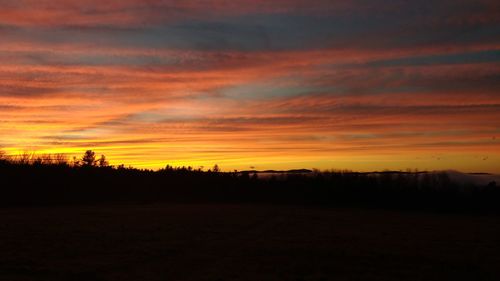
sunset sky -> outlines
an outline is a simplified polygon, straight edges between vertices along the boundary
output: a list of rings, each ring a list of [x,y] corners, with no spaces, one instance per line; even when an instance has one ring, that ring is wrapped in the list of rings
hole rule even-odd
[[[500,0],[443,0],[426,1],[353,0],[339,1],[313,0],[193,0],[189,1],[131,0],[0,0],[0,149],[12,155],[31,150],[39,154],[62,152],[71,157],[90,149],[107,156],[112,164],[124,163],[140,168],[160,168],[167,164],[212,167],[216,162],[223,170],[303,168],[373,170],[417,168],[423,170],[457,169],[466,172],[500,172]]]

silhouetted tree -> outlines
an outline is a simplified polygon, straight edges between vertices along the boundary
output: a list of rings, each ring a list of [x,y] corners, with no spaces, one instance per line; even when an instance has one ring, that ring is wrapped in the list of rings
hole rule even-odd
[[[109,165],[109,163],[104,155],[101,155],[101,156],[97,162],[98,162],[98,166],[101,167],[108,167]]]
[[[45,161],[44,160],[43,156],[38,156],[36,157],[35,157],[30,161],[32,165],[46,165],[51,164]]]
[[[68,165],[68,159],[65,154],[60,153],[53,155],[53,160],[55,165]]]
[[[16,158],[16,162],[19,164],[23,165],[27,165],[31,163],[34,158],[34,153],[23,152],[23,153],[17,156]]]
[[[96,157],[95,152],[94,152],[91,150],[87,150],[84,154],[81,160],[82,166],[91,167],[96,165]]]
[[[7,163],[9,159],[8,158],[5,152],[0,150],[0,164],[2,164]]]
[[[80,166],[81,162],[78,158],[77,160],[77,157],[73,156],[72,162],[72,166],[75,167],[76,167]]]
[[[221,171],[218,165],[216,163],[213,168],[213,172],[216,173],[222,172]]]

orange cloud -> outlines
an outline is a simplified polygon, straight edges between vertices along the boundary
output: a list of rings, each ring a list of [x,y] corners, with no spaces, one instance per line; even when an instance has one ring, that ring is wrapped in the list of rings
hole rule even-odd
[[[499,42],[484,37],[497,20],[496,2],[480,1],[476,5],[490,5],[491,10],[477,9],[468,15],[459,9],[443,19],[434,17],[421,26],[417,16],[399,17],[396,8],[362,1],[321,1],[314,5],[305,1],[184,1],[79,1],[6,1],[0,12],[0,146],[11,154],[31,149],[40,153],[64,152],[72,156],[91,148],[108,156],[113,164],[125,163],[141,167],[159,168],[168,163],[176,165],[211,166],[217,162],[227,169],[268,168],[348,168],[366,170],[384,169],[433,168],[499,172],[500,149]],[[342,19],[351,14],[377,27],[376,15],[389,15],[409,30],[387,28],[361,36],[365,30],[347,19],[344,31],[333,25],[324,27],[316,20],[335,15]],[[461,39],[440,41],[427,28],[437,27],[455,32],[472,25],[483,27],[485,31]],[[315,28],[295,30],[274,21],[272,16],[289,15]],[[181,39],[162,41],[166,27],[177,23],[186,24],[173,29]],[[267,32],[266,28],[286,33],[279,45]],[[218,39],[208,47],[202,44],[212,41],[196,41],[198,36]],[[258,44],[245,41],[246,32],[260,40]],[[422,29],[433,35],[416,43]],[[445,1],[438,11],[456,5],[451,1]],[[144,41],[124,40],[134,35]],[[225,46],[234,37],[243,38]],[[238,17],[246,23],[238,27]],[[206,29],[198,33],[196,26]]]

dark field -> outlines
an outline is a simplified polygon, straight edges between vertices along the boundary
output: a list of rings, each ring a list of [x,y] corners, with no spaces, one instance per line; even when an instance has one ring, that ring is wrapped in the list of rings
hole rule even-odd
[[[27,280],[203,280],[432,280],[500,280],[500,217],[483,215],[443,214],[366,209],[249,205],[195,205],[166,205],[107,205],[60,207],[6,208],[0,210],[0,280],[10,281]]]

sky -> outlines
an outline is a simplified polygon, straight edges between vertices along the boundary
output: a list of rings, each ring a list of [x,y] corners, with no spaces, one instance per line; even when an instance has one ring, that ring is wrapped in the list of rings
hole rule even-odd
[[[140,168],[160,168],[168,164],[176,166],[210,167],[217,163],[223,170],[316,168],[366,171],[392,169],[448,170],[500,173],[500,1],[496,0],[353,0],[337,1],[315,0],[187,0],[183,1],[137,0],[104,1],[100,0],[0,0],[0,149],[12,155],[27,151],[38,153],[64,153],[71,157],[90,149],[107,156],[112,165],[122,163]]]

